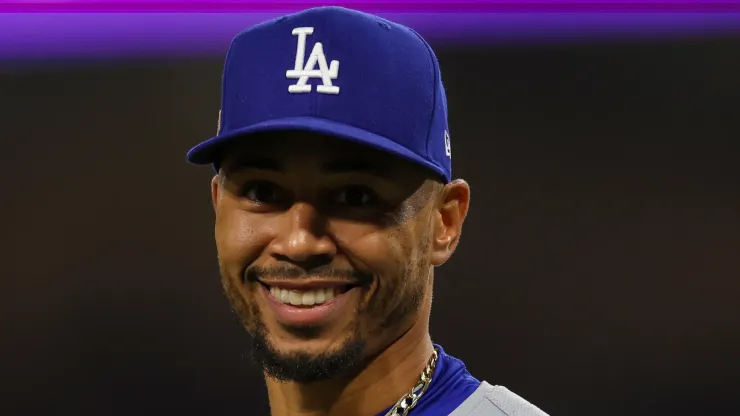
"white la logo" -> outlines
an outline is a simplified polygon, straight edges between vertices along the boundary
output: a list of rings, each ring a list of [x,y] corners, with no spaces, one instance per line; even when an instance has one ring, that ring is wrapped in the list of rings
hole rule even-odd
[[[312,50],[308,61],[304,64],[306,41],[306,36],[313,33],[314,27],[300,27],[293,29],[292,34],[298,36],[298,41],[294,69],[286,71],[286,77],[289,79],[299,79],[296,83],[288,87],[289,93],[309,93],[313,87],[307,83],[309,78],[320,78],[322,81],[322,85],[318,85],[316,89],[318,93],[333,94],[339,94],[339,87],[332,85],[332,80],[337,80],[339,61],[333,60],[329,66],[323,51],[323,47],[320,42],[316,42]],[[315,69],[317,62],[319,66],[318,70]]]
[[[451,142],[449,133],[445,130],[444,133],[444,138],[445,154],[449,157],[451,157]]]

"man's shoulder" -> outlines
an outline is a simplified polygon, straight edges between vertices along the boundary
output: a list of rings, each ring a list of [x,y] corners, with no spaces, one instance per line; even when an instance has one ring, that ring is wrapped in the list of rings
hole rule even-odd
[[[450,416],[548,416],[547,414],[521,397],[502,386],[495,386],[483,381],[477,390],[450,414]]]

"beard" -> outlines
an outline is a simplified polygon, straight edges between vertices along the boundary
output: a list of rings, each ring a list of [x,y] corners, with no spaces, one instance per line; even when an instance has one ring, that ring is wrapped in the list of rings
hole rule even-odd
[[[338,349],[317,354],[312,354],[300,352],[288,353],[282,352],[271,342],[260,311],[256,304],[248,304],[229,278],[223,278],[224,292],[230,301],[234,312],[238,317],[252,339],[250,356],[253,363],[263,370],[266,376],[279,381],[288,382],[308,383],[328,380],[358,371],[364,365],[366,357],[366,342],[356,322],[350,336]],[[304,339],[311,339],[320,335],[320,329],[313,327],[289,328],[293,334]],[[287,274],[285,270],[279,270],[273,274]]]
[[[338,349],[321,353],[317,355],[299,352],[291,353],[280,352],[270,341],[262,321],[258,320],[257,329],[251,332],[252,339],[251,357],[253,362],[261,368],[267,376],[276,380],[286,382],[310,383],[334,379],[342,375],[351,374],[363,367],[366,356],[366,344],[359,331],[355,330],[352,336]]]
[[[371,321],[377,322],[375,327],[361,330],[361,320],[356,321],[346,341],[338,348],[320,353],[290,352],[283,352],[272,343],[258,306],[254,303],[247,303],[234,283],[257,283],[259,275],[269,274],[273,277],[289,278],[299,276],[304,273],[290,269],[273,269],[267,270],[256,267],[248,269],[243,281],[236,282],[223,275],[224,290],[232,305],[235,312],[252,339],[251,352],[252,362],[261,368],[267,377],[284,382],[310,383],[329,380],[344,376],[350,376],[361,370],[369,358],[366,335],[374,339],[396,331],[398,325],[403,322],[407,322],[418,312],[422,305],[426,286],[429,282],[429,276],[422,272],[428,266],[426,257],[422,256],[402,273],[404,283],[409,284],[404,291],[405,295],[401,300],[390,298],[376,300],[365,309],[356,311],[357,316],[365,315]],[[353,271],[340,271],[325,269],[316,275],[334,275],[344,277],[351,276],[366,287],[370,284],[372,276]],[[309,327],[287,328],[294,336],[305,339],[312,339],[320,336],[321,328]],[[395,339],[389,339],[387,343],[392,343]]]

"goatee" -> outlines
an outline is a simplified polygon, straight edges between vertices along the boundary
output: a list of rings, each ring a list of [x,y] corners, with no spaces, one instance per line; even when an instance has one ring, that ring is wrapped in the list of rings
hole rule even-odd
[[[319,354],[297,353],[283,353],[277,350],[269,340],[263,325],[258,324],[257,329],[252,334],[252,344],[251,355],[253,362],[261,368],[267,376],[279,381],[305,383],[324,381],[351,374],[359,370],[364,365],[366,345],[358,331],[337,350],[325,352]]]

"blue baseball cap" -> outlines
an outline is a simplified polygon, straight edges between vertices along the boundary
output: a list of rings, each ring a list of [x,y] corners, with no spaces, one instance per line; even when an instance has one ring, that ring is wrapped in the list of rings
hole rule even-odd
[[[222,83],[222,99],[217,135],[195,146],[187,154],[188,161],[195,164],[213,164],[216,169],[228,145],[246,140],[253,134],[271,131],[307,131],[332,136],[379,149],[423,166],[440,175],[448,183],[451,179],[451,152],[446,97],[436,56],[427,42],[412,29],[374,15],[334,6],[314,8],[277,18],[244,30],[233,39],[226,57]]]

